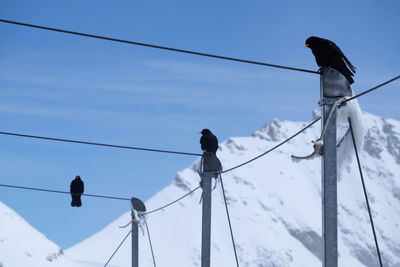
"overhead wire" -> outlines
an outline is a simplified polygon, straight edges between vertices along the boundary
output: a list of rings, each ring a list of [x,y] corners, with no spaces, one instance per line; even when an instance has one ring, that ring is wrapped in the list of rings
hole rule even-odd
[[[220,172],[221,173],[223,173],[231,171],[235,169],[243,166],[267,154],[271,152],[285,143],[289,141],[301,133],[321,119],[321,117],[319,117],[298,132],[269,150],[245,162],[236,166]],[[369,93],[377,89],[394,81],[400,78],[400,75],[389,80],[374,87],[354,96],[350,98],[344,100],[340,102],[339,106],[341,106],[345,103],[361,96]]]
[[[233,231],[230,218],[227,202],[226,198],[225,191],[223,183],[222,176],[223,175],[219,174],[221,185],[224,201],[227,217],[228,222],[230,231],[231,239],[233,247],[235,257],[236,265],[238,267],[239,267],[239,262],[237,253],[236,248],[236,246],[234,238]]]
[[[38,191],[55,193],[64,194],[68,194],[70,195],[71,193],[66,191],[53,190],[49,189],[38,188],[21,186],[12,185],[4,184],[0,184],[0,187],[4,187],[18,189],[31,190]],[[119,200],[130,201],[130,198],[125,198],[112,196],[100,195],[92,194],[88,194],[82,193],[84,194],[78,194],[80,195],[90,197],[102,198],[109,199]],[[72,195],[74,195],[74,193],[72,193]]]
[[[147,212],[143,212],[142,215],[147,215],[156,212],[165,208],[169,206],[174,204],[175,203],[188,196],[200,188],[202,186],[198,186],[179,198],[175,200],[170,202],[167,204],[153,210]]]
[[[357,161],[363,189],[364,195],[366,202],[370,221],[373,234],[378,257],[380,265],[380,267],[383,267],[380,250],[379,247],[376,233],[372,215],[367,193],[364,179],[361,165],[359,157],[356,143],[352,126],[350,118],[348,119],[350,131],[352,137],[354,149],[356,156]]]
[[[0,22],[22,26],[63,33],[93,38],[134,45],[165,50],[182,53],[214,58],[244,63],[259,65],[270,67],[303,72],[311,73],[316,74],[321,74],[317,71],[280,65],[243,59],[212,54],[195,51],[188,50],[169,47],[158,45],[139,42],[126,40],[115,38],[97,35],[79,32],[69,30],[50,27],[31,24],[3,19],[0,19]]]
[[[226,170],[219,172],[221,173],[225,173],[233,170],[248,164],[249,163],[259,158],[260,158],[276,149],[282,145],[286,143],[298,135],[303,132],[321,119],[321,117],[319,117],[312,122],[285,140],[275,146],[267,151],[245,162],[233,167]]]
[[[111,256],[105,264],[104,267],[106,267],[111,260],[114,256],[125,241],[130,234],[131,234],[132,230],[131,229],[121,242]]]
[[[153,263],[153,266],[156,267],[156,263],[155,259],[154,252],[151,239],[150,234],[150,233],[147,221],[145,221],[145,224],[148,238],[149,244],[151,251]]]
[[[53,141],[64,142],[72,143],[89,145],[98,146],[109,147],[123,149],[138,150],[152,152],[175,154],[194,156],[200,156],[203,154],[176,151],[148,148],[129,146],[111,144],[101,143],[92,142],[79,140],[65,139],[60,138],[48,137],[34,135],[30,135],[17,133],[0,131],[0,134],[5,135],[21,137],[37,139]]]
[[[47,192],[71,195],[71,193],[67,191],[54,190],[50,189],[38,188],[22,186],[11,185],[7,184],[0,184],[0,187],[29,190]],[[198,186],[184,195],[160,207],[150,211],[140,213],[143,215],[147,215],[156,212],[174,204],[178,202],[184,198],[188,196],[200,188],[200,186]],[[102,195],[90,194],[83,193],[82,196],[93,197],[101,198],[118,200],[131,201],[131,198],[127,198],[111,196]]]
[[[319,74],[319,72],[315,71],[285,66],[237,58],[222,56],[200,52],[174,48],[163,46],[131,41],[108,37],[78,32],[68,30],[30,24],[8,20],[0,19],[0,22],[8,23],[23,26],[64,33],[99,39],[159,49],[208,57],[239,62],[259,65],[290,70]],[[201,154],[165,150],[115,145],[74,140],[37,136],[5,132],[0,132],[0,134],[7,135],[56,141],[84,144],[129,149],[157,152],[197,156],[201,156]],[[350,119],[349,118],[350,129],[359,169],[368,210],[380,265],[382,267],[382,261],[377,239],[369,202],[357,149],[352,128]],[[322,118],[317,118],[311,123],[293,135],[267,151],[243,163],[236,166],[220,172],[219,174],[225,173],[231,171],[247,164],[269,153],[292,139],[310,127]],[[235,256],[237,267],[239,265],[234,238],[227,205],[223,182],[221,176],[221,183],[228,220]],[[400,78],[400,75],[394,78],[363,92],[345,100],[341,103],[345,103],[375,90]],[[68,194],[72,194],[70,192],[37,188],[0,184],[0,186],[5,187],[39,191]],[[200,185],[181,197],[161,207],[148,212],[142,213],[145,215],[150,214],[165,208],[177,202],[191,194],[200,188]],[[98,195],[88,194],[81,194],[85,196],[122,200],[130,200],[130,198],[124,198]],[[106,266],[124,242],[131,232],[131,230],[122,241],[104,266]],[[152,254],[154,267],[156,264],[147,223],[146,227]]]
[[[341,103],[342,105],[347,102],[357,98],[361,96],[369,93],[377,89],[394,81],[400,78],[400,75],[399,75],[395,77],[374,87],[363,92],[347,99],[345,100]]]

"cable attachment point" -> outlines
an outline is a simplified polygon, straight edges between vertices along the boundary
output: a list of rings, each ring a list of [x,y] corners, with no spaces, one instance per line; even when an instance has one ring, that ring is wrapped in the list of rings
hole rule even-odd
[[[222,170],[222,165],[220,161],[216,155],[214,153],[204,152],[201,158],[200,165],[198,172],[200,179],[199,185],[203,190],[203,184],[204,173],[207,172],[211,172],[215,173],[214,179],[215,177],[215,183],[212,189],[212,191],[217,187],[218,179],[218,174],[220,174]],[[203,198],[203,191],[202,194],[200,198],[199,204],[202,202]]]
[[[307,156],[303,156],[303,157],[299,156],[291,155],[292,159],[295,160],[306,159],[310,159],[317,155],[322,155],[323,153],[323,141],[322,141],[326,132],[327,127],[331,119],[332,115],[336,110],[337,109],[345,104],[344,102],[347,98],[342,98],[338,99],[324,97],[324,98],[320,99],[318,103],[321,105],[330,104],[332,105],[327,118],[325,121],[320,138],[315,141],[312,141],[314,150],[314,152]]]
[[[130,222],[123,226],[119,226],[119,228],[124,228],[128,227],[131,223],[134,223],[139,226],[144,236],[144,230],[143,226],[146,222],[146,215],[145,217],[146,208],[144,204],[140,199],[136,198],[131,198],[131,218],[132,218]]]
[[[322,140],[319,139],[315,141],[312,141],[314,150],[310,155],[305,156],[301,156],[291,155],[293,161],[294,160],[311,159],[319,155],[320,157],[323,153],[323,144]]]

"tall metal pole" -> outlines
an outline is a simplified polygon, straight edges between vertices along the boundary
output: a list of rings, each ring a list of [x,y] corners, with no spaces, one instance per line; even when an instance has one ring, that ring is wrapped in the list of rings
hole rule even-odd
[[[205,171],[202,174],[202,186],[203,190],[202,201],[202,233],[201,256],[201,267],[210,267],[211,237],[211,204],[212,200],[211,196],[212,186],[212,178],[215,177],[215,172]]]
[[[141,222],[138,212],[145,212],[146,208],[144,204],[140,199],[136,198],[132,197],[134,198],[131,198],[131,213],[132,223],[131,221],[132,227],[132,267],[138,267],[139,265],[139,245],[138,230],[138,226]]]
[[[337,165],[336,142],[336,111],[332,115],[323,138],[322,176],[322,217],[323,251],[323,267],[338,267],[337,257],[338,259],[337,231]],[[329,99],[325,98],[325,103],[322,107],[322,111],[323,123],[325,123],[331,108],[336,99],[337,98]]]
[[[323,258],[322,267],[338,267],[338,248],[337,225],[337,157],[336,134],[336,110],[335,107],[331,114],[332,107],[337,100],[343,96],[351,95],[351,90],[348,82],[342,74],[330,68],[323,68],[321,75],[321,99],[320,103],[322,106],[322,128],[327,127],[323,139],[323,150],[321,174],[322,174],[321,188],[322,196],[322,227],[323,249]],[[328,119],[330,112],[332,117]]]

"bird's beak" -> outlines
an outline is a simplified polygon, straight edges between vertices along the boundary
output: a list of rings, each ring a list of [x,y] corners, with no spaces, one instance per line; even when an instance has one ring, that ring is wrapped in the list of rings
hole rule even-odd
[[[308,47],[309,45],[310,44],[305,44],[304,48]]]
[[[201,130],[199,133],[198,131],[198,134],[202,134]]]

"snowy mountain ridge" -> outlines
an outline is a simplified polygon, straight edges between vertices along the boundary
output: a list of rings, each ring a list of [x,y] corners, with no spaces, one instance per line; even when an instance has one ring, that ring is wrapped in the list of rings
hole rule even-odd
[[[305,132],[270,154],[236,170],[223,175],[241,266],[321,266],[321,221],[320,158],[293,163],[290,154],[304,155],[312,151],[311,140],[316,140],[320,134],[320,125],[316,124]],[[365,137],[365,147],[360,155],[364,170],[369,195],[384,261],[389,266],[400,266],[400,229],[398,223],[400,219],[400,183],[398,178],[400,174],[399,156],[400,148],[400,123],[394,120],[382,118],[369,114],[364,114],[364,123],[368,131]],[[199,205],[200,191],[163,211],[148,216],[147,220],[150,228],[157,260],[161,265],[172,266],[200,266],[200,252],[201,206]],[[378,262],[356,162],[353,160],[350,165],[345,166],[339,179],[338,191],[339,205],[339,266],[377,266]],[[255,132],[249,137],[240,137],[230,138],[220,145],[218,155],[225,169],[243,162],[262,153],[304,127],[306,123],[283,121],[275,119],[270,124]],[[213,192],[212,231],[212,266],[235,266],[233,251],[229,235],[220,186]],[[66,251],[72,257],[83,257],[88,260],[100,262],[105,260],[93,251],[89,254],[81,255],[79,251],[87,251],[89,247],[98,247],[102,251],[111,251],[116,244],[108,245],[106,241],[111,239],[119,242],[127,230],[122,231],[116,227],[129,221],[130,214],[126,213],[99,233]],[[198,185],[199,179],[197,172],[199,161],[196,161],[192,166],[179,172],[173,183],[158,193],[146,203],[148,210],[156,208],[184,194]],[[145,235],[140,241],[140,255],[142,266],[152,266],[149,248]],[[129,266],[130,245],[124,245],[113,263],[117,266]]]
[[[239,259],[241,266],[321,266],[321,179],[320,174],[321,162],[319,157],[294,163],[289,155],[306,155],[312,151],[311,141],[319,138],[321,129],[318,123],[266,156],[222,176],[224,182]],[[400,267],[400,122],[395,120],[364,113],[363,121],[367,130],[360,156],[384,265]],[[200,266],[201,220],[200,189],[187,198],[165,209],[147,216],[157,264],[159,266]],[[379,266],[356,161],[354,160],[343,166],[338,185],[338,204],[339,266]],[[251,136],[230,138],[221,144],[217,154],[225,169],[246,161],[264,152],[304,127],[308,123],[275,120],[254,132]],[[62,256],[50,262],[49,266],[65,266],[66,262],[75,262],[71,266],[103,266],[129,229],[118,228],[130,221],[130,212],[127,212],[93,236],[66,250]],[[211,266],[235,266],[235,262],[220,185],[213,192]],[[185,194],[199,184],[198,168],[200,163],[197,159],[190,167],[179,172],[171,184],[153,196],[146,204],[148,211],[157,208]],[[127,240],[108,266],[130,266],[131,240]],[[140,266],[153,266],[147,236],[140,234]],[[58,246],[46,244],[48,252],[39,255],[45,259],[49,253],[58,253]],[[0,261],[5,266],[28,266],[11,263],[7,265],[0,242]],[[29,266],[47,266],[33,261]],[[0,230],[0,237],[6,234]],[[1,229],[11,225],[1,225]],[[4,214],[0,213],[3,222]],[[18,249],[15,243],[13,249]]]
[[[14,211],[1,202],[0,203],[0,267],[26,267],[30,266],[45,267],[50,267],[54,266],[61,267],[68,267],[72,266],[81,267],[87,267],[91,265],[83,265],[65,255],[62,249],[41,233],[35,229],[19,215]]]

